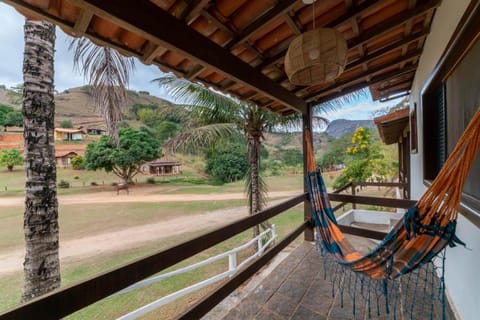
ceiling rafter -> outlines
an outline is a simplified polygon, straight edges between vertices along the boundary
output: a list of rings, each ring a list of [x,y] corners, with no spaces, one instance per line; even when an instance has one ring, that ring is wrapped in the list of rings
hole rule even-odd
[[[441,2],[441,0],[429,0],[422,3],[413,9],[405,11],[404,13],[397,15],[390,19],[375,27],[365,30],[363,34],[357,37],[350,39],[347,43],[349,49],[355,48],[390,31],[395,28],[413,18],[437,7]],[[339,17],[338,21],[334,21],[325,25],[324,27],[334,27],[360,14],[365,10],[369,9],[373,4],[367,1],[363,3],[361,13],[358,9],[350,15],[345,15],[342,21]],[[278,61],[284,57],[285,51],[282,51],[273,56],[265,61],[256,68],[260,69],[265,68]],[[370,3],[370,6],[366,7],[366,3]]]
[[[81,10],[73,28],[72,33],[77,36],[83,36],[87,30],[88,27],[93,17],[93,13],[86,10]]]
[[[417,57],[421,54],[421,50],[417,50],[405,56],[401,56],[397,58],[378,66],[371,68],[367,71],[362,73],[354,78],[345,79],[341,81],[336,82],[330,86],[319,92],[315,93],[301,97],[307,101],[313,98],[321,95],[334,89],[343,87],[355,82],[373,75],[387,68],[401,63],[405,61],[409,61]]]
[[[378,4],[378,0],[366,0],[361,5],[349,7],[346,13],[326,24],[320,27],[332,28],[342,24],[363,13],[370,8],[376,4]],[[274,54],[257,67],[258,69],[262,69],[269,66],[283,58],[288,47],[286,47]]]
[[[340,90],[337,90],[336,94],[332,89],[331,91],[334,92],[323,99],[318,99],[318,97],[312,97],[306,101],[315,105],[320,104],[323,102],[338,98],[342,96],[359,90],[372,85],[386,81],[387,81],[405,74],[414,73],[419,64],[413,64],[402,69],[394,70],[384,74],[377,76],[373,77],[370,82],[366,82],[366,81],[358,83],[347,85]]]
[[[277,5],[267,12],[265,14],[248,25],[238,34],[234,38],[226,48],[231,49],[237,45],[245,42],[248,38],[252,36],[257,32],[264,26],[268,24],[274,20],[280,17],[292,9],[292,7],[296,4],[298,0],[286,0],[280,1]]]
[[[286,14],[283,14],[283,18],[285,21],[294,32],[296,35],[300,35],[302,31],[301,30],[297,23],[294,20],[288,13],[284,13]]]
[[[118,0],[113,3],[99,0],[70,0],[77,6],[91,10],[94,14],[112,21],[126,29],[142,36],[151,41],[159,44],[163,47],[176,50],[195,62],[207,66],[224,75],[231,77],[240,83],[263,93],[267,96],[282,103],[299,112],[306,113],[307,104],[301,99],[280,85],[256,70],[223,48],[210,41],[165,11],[156,9],[156,5],[148,0],[137,0],[135,4],[136,15],[131,15],[131,0]],[[171,33],[167,30],[176,30]]]
[[[181,18],[181,20],[184,20],[189,26],[193,21],[193,20],[199,16],[201,12],[207,5],[210,1],[211,0],[201,0],[197,1],[192,1],[188,7],[184,12],[184,13]]]
[[[26,13],[32,16],[39,16],[48,21],[72,33],[73,33],[74,24],[68,23],[53,15],[44,11],[21,0],[1,0],[6,3],[21,8]],[[113,48],[125,56],[135,57],[143,61],[143,56],[138,52],[107,39],[101,37],[94,33],[88,32],[88,27],[84,34],[84,35],[95,40],[96,43],[102,46]],[[184,76],[184,72],[159,62],[156,61],[153,63],[163,71],[171,72],[178,76]]]

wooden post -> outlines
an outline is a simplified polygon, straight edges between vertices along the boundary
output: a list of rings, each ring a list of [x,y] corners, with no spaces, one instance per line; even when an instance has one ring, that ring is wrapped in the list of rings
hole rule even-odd
[[[305,129],[311,128],[312,122],[312,109],[310,105],[307,106],[307,112],[302,115],[303,125],[303,148],[304,168],[303,173],[304,171],[304,176],[306,175],[308,170],[307,167],[307,149],[305,137]],[[308,199],[304,201],[304,220],[312,221],[312,213],[310,203]],[[313,228],[310,226],[309,228],[305,229],[304,236],[304,241],[314,241],[314,235]],[[308,192],[308,188],[304,180],[304,192]],[[313,138],[313,131],[312,136]],[[313,146],[313,141],[312,144]]]
[[[352,195],[355,196],[356,194],[356,185],[353,181],[351,184],[352,191]],[[356,209],[357,208],[356,203],[353,203],[352,206],[353,209]]]

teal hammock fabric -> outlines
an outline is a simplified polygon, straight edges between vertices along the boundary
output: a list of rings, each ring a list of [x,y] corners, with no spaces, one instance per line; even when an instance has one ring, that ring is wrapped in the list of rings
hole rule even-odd
[[[360,279],[362,292],[367,292],[367,303],[370,307],[372,290],[376,292],[375,288],[380,287],[389,312],[389,295],[393,292],[387,289],[399,286],[393,281],[402,278],[399,283],[405,281],[403,276],[417,277],[420,269],[427,270],[434,276],[437,272],[432,263],[433,259],[442,253],[447,245],[453,247],[458,244],[466,245],[455,236],[456,221],[463,185],[480,147],[480,108],[476,113],[436,178],[415,206],[409,209],[403,220],[396,224],[381,243],[369,253],[363,255],[354,248],[338,227],[322,176],[315,166],[310,130],[306,130],[308,172],[306,179],[316,232],[321,250],[331,259],[343,268],[354,273],[355,283]],[[438,296],[445,311],[444,279],[441,275],[438,287]],[[424,290],[423,297],[430,295],[432,290]],[[413,311],[409,318],[415,319]],[[412,292],[403,292],[407,297]],[[444,274],[442,266],[439,274]],[[429,316],[433,320],[433,310]],[[442,319],[447,316],[442,312]]]

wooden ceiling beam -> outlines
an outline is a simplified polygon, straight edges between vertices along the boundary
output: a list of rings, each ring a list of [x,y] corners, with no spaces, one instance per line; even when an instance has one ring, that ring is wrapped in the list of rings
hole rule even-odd
[[[397,27],[406,23],[412,19],[422,14],[439,6],[442,0],[429,0],[423,2],[416,7],[394,16],[394,17],[373,27],[369,29],[364,31],[360,36],[347,41],[348,49],[353,48],[363,44],[368,41],[376,37],[383,35],[388,32]]]
[[[353,78],[346,79],[337,82],[326,88],[320,92],[316,92],[312,94],[302,97],[305,101],[309,101],[311,98],[316,97],[330,91],[334,90],[338,90],[338,88],[342,88],[349,85],[349,84],[354,83],[373,75],[381,71],[394,65],[400,64],[407,61],[411,60],[417,57],[421,54],[421,50],[417,50],[407,55],[397,58],[378,66],[369,69],[368,71],[364,72]]]
[[[205,18],[219,29],[230,35],[228,36],[232,37],[234,34],[234,33],[231,29],[221,22],[215,17],[212,15],[206,10],[202,9],[200,14]]]
[[[193,20],[199,16],[201,12],[207,5],[210,1],[211,0],[200,0],[195,2],[195,1],[191,3],[185,12],[184,17],[180,17],[183,18],[180,20],[184,20],[189,26],[193,21]]]
[[[301,34],[301,30],[299,26],[298,25],[288,13],[285,13],[283,16],[283,18],[285,21],[294,32],[296,35],[300,35]]]
[[[261,28],[290,11],[295,4],[299,1],[297,0],[286,0],[278,2],[280,3],[278,4],[259,18],[254,21],[248,25],[236,36],[234,38],[227,47],[227,48],[231,49],[235,46],[246,41],[246,40],[252,36],[261,29]]]
[[[144,51],[144,53],[141,59],[143,63],[147,64],[148,65],[152,64],[152,63],[156,57],[164,54],[167,50],[167,49],[158,45],[151,41],[149,41]]]
[[[75,36],[79,36],[80,37],[84,35],[93,17],[93,13],[86,10],[81,10],[79,15],[74,25],[72,32]]]
[[[407,11],[381,23],[377,26],[364,31],[360,36],[350,39],[347,43],[347,47],[351,49],[361,45],[384,34],[394,28],[407,22],[412,18],[422,14],[439,6],[442,0],[428,0],[430,1],[423,2],[419,6]],[[354,13],[360,10],[352,10],[351,17],[350,15],[346,15],[324,26],[325,27],[334,27],[356,16],[373,5],[373,3],[366,1],[362,4],[362,11],[356,14]],[[286,49],[283,51],[278,53],[270,58],[266,59],[263,63],[258,66],[257,69],[263,69],[280,60],[284,57]],[[367,2],[370,6],[366,6]]]
[[[347,71],[357,67],[362,64],[367,63],[393,51],[398,50],[411,43],[419,40],[427,36],[430,30],[425,30],[420,33],[408,36],[401,40],[380,49],[370,54],[368,54],[362,58],[356,60],[349,63],[345,66],[345,71]]]
[[[201,65],[195,65],[190,71],[186,73],[185,78],[189,80],[193,80],[195,78],[207,68]]]
[[[332,91],[332,93],[321,98],[321,100],[317,100],[313,97],[307,101],[315,105],[317,105],[330,100],[338,98],[342,96],[362,89],[369,86],[386,81],[388,81],[394,78],[410,73],[414,73],[419,64],[413,64],[415,65],[408,66],[402,69],[395,70],[372,78],[369,82],[365,81],[360,83],[352,84],[343,88],[342,90],[338,91]]]
[[[378,0],[366,0],[361,4],[357,6],[350,6],[345,14],[324,25],[318,27],[332,28],[344,23],[360,15],[373,6],[373,5],[378,4]],[[283,58],[289,46],[285,46],[284,48],[264,61],[264,62],[257,67],[257,69],[262,69],[269,66]]]
[[[375,88],[381,93],[381,92],[390,90],[395,88],[404,86],[412,83],[413,79],[412,77],[411,77],[406,80],[404,80],[400,82],[390,84],[384,87],[379,87]]]
[[[122,27],[166,48],[177,51],[199,64],[206,66],[247,86],[263,93],[272,99],[280,102],[301,113],[305,113],[307,109],[307,103],[232,54],[228,51],[207,39],[165,11],[161,10],[149,0],[138,0],[133,3],[129,0],[118,0],[114,2],[109,2],[98,0],[71,0],[71,2],[80,7],[91,11],[98,16],[111,21]],[[131,15],[133,9],[135,14]]]

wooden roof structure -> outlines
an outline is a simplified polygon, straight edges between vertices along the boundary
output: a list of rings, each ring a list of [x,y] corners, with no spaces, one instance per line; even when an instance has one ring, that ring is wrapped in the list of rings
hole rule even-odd
[[[318,0],[314,6],[305,4],[300,0],[121,0],[112,1],[92,0],[1,0],[11,5],[27,17],[45,19],[58,25],[71,36],[86,36],[99,45],[113,47],[124,55],[136,57],[145,63],[157,65],[162,71],[170,71],[179,76],[194,81],[199,81],[216,89],[282,114],[297,112],[306,113],[307,107],[368,87],[374,100],[386,100],[409,93],[417,65],[436,8],[442,0]],[[332,27],[343,33],[348,45],[348,56],[345,71],[334,81],[306,86],[296,86],[290,83],[284,72],[284,56],[290,42],[298,35],[313,28],[315,18],[315,27]]]
[[[374,122],[378,129],[381,138],[384,143],[388,145],[399,142],[399,140],[403,135],[405,130],[409,124],[409,108],[404,108],[379,117],[374,118]]]

